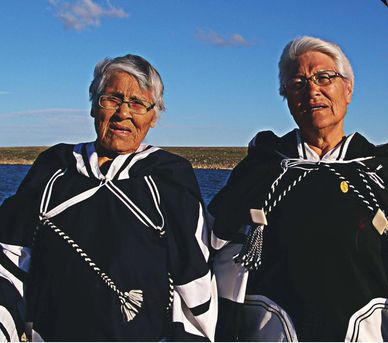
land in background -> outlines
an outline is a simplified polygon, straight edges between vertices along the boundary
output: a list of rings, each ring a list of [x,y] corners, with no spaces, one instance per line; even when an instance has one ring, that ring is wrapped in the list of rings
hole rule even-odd
[[[192,164],[194,168],[213,169],[231,169],[246,156],[247,149],[244,147],[163,147],[163,149],[181,156],[189,160]],[[0,147],[0,164],[19,164],[28,165],[32,164],[38,155],[49,147]]]

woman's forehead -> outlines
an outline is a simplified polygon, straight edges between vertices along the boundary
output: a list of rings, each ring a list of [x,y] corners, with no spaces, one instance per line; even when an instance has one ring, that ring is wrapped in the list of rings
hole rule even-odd
[[[138,81],[135,76],[126,72],[118,70],[115,70],[108,74],[105,84],[105,88],[113,85],[116,86],[121,86],[123,87],[127,85],[133,87],[140,87]]]
[[[129,92],[134,93],[138,93],[151,98],[151,93],[149,90],[141,88],[140,84],[135,76],[124,71],[117,70],[110,73],[105,83],[104,91],[110,90],[108,91],[114,91],[120,93],[125,93]]]
[[[298,56],[295,61],[291,64],[289,69],[291,73],[306,72],[315,72],[321,70],[336,70],[336,64],[332,57],[326,54],[320,52],[314,51],[309,51]]]

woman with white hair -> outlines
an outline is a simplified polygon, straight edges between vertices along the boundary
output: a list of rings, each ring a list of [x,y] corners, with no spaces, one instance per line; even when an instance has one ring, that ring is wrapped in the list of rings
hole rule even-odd
[[[288,107],[298,127],[280,138],[270,131],[259,132],[249,144],[248,155],[233,171],[227,184],[211,202],[209,210],[215,218],[212,245],[217,251],[214,267],[220,297],[217,336],[221,340],[262,341],[379,341],[388,340],[388,281],[387,236],[388,222],[386,216],[388,209],[388,145],[375,146],[359,133],[345,134],[344,121],[353,93],[354,77],[350,63],[338,45],[314,37],[301,37],[293,40],[285,47],[279,63],[280,95],[287,99]]]
[[[127,55],[97,63],[90,88],[91,115],[94,119],[97,138],[94,142],[75,144],[59,144],[42,153],[34,164],[15,195],[4,202],[0,210],[0,239],[3,250],[0,261],[0,281],[6,282],[15,299],[14,303],[0,308],[0,331],[12,340],[26,339],[25,331],[31,340],[66,341],[117,341],[214,340],[216,313],[215,289],[208,263],[207,230],[199,188],[190,163],[182,158],[142,142],[150,128],[155,126],[159,112],[164,110],[162,81],[156,69],[141,56]],[[16,302],[22,305],[25,298],[27,313],[20,312]],[[23,318],[29,325],[23,329]]]

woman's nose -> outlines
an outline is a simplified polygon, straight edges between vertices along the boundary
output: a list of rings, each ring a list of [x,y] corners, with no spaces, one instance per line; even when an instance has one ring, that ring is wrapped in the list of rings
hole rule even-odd
[[[118,108],[116,112],[116,116],[117,116],[122,120],[132,118],[132,116],[130,108],[128,103],[126,102],[122,102]]]
[[[321,94],[321,86],[318,85],[311,80],[307,80],[307,83],[305,87],[305,93],[311,96],[314,95]]]

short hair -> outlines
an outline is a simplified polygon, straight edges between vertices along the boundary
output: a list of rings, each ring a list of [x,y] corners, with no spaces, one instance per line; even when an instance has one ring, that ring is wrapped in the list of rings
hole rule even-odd
[[[353,87],[354,83],[354,74],[350,62],[341,49],[337,44],[314,37],[302,36],[294,39],[287,44],[282,52],[278,66],[279,68],[279,81],[280,83],[279,92],[284,98],[286,95],[284,85],[289,78],[290,68],[297,58],[304,53],[311,51],[320,52],[327,55],[333,59],[338,70],[337,71],[347,79],[351,81]]]
[[[94,71],[94,78],[91,83],[89,89],[89,98],[93,105],[98,102],[98,98],[106,85],[106,83],[113,71],[122,71],[134,76],[142,89],[151,91],[155,105],[154,109],[155,109],[157,117],[159,117],[159,112],[165,110],[163,96],[164,86],[158,71],[146,60],[140,56],[128,54],[128,55],[117,57],[112,59],[107,58],[96,64]]]

